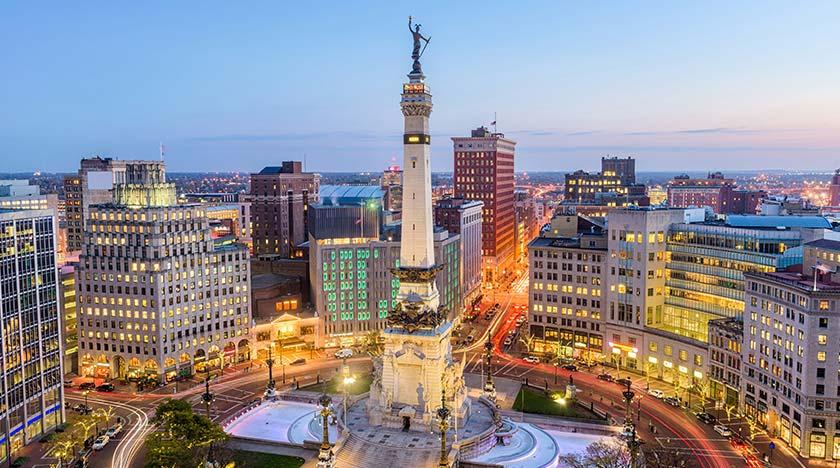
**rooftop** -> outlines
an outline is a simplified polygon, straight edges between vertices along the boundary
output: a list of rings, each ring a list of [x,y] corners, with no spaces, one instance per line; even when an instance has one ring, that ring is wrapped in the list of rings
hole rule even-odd
[[[840,251],[840,241],[833,240],[827,239],[819,239],[806,243],[805,246],[831,250],[836,250]]]
[[[826,218],[819,216],[770,216],[748,215],[729,215],[726,219],[725,224],[732,227],[757,228],[813,228],[832,229],[832,225]]]
[[[840,295],[840,283],[832,281],[831,276],[820,276],[815,284],[813,276],[807,276],[799,272],[787,271],[776,271],[778,272],[760,273],[745,273],[745,277],[750,277],[760,279],[766,279],[794,287],[802,291],[815,293],[820,292],[831,293]]]
[[[382,199],[384,192],[380,186],[376,185],[321,185],[319,189],[319,195],[321,203],[330,205],[353,204],[360,204],[372,199]]]

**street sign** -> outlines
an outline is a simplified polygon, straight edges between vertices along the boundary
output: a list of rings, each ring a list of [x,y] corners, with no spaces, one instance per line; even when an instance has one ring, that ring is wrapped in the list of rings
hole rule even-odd
[[[768,446],[770,450],[774,450],[776,447],[775,443],[771,441]]]

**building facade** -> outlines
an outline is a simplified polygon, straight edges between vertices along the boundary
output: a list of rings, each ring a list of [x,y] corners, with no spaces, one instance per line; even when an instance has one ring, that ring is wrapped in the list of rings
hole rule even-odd
[[[840,169],[837,169],[832,177],[829,187],[829,206],[835,207],[840,205]]]
[[[434,213],[436,226],[442,227],[452,234],[460,235],[461,277],[461,282],[465,305],[471,305],[481,297],[481,285],[482,271],[481,267],[483,202],[476,200],[469,200],[461,198],[443,198],[436,204]]]
[[[113,200],[112,190],[116,184],[125,182],[125,166],[131,161],[124,161],[96,156],[91,158],[85,158],[80,161],[80,168],[75,175],[66,176],[64,180],[65,198],[65,212],[67,232],[66,236],[67,250],[72,252],[81,250],[88,214],[88,209],[91,204],[106,203]]]
[[[721,318],[709,321],[708,358],[707,356],[708,370],[707,374],[710,384],[708,395],[724,409],[731,411],[739,408],[741,385],[741,376],[743,369],[741,362],[741,357],[744,334],[743,323],[742,319],[726,318]]]
[[[603,281],[607,266],[607,238],[605,232],[575,234],[571,237],[542,236],[531,241],[528,248],[529,266],[529,334],[533,341],[531,345],[534,352],[569,358],[573,357],[590,362],[599,362],[603,360],[604,342],[604,312],[606,303],[604,293],[606,285]]]
[[[636,184],[635,167],[635,162],[634,158],[602,157],[601,162],[601,171],[597,173],[591,173],[580,170],[565,175],[564,196],[564,204],[571,205],[579,204],[588,205],[598,205],[618,207],[632,205],[646,206],[650,203],[646,193],[646,187],[642,184]]]
[[[831,275],[822,275],[815,283],[812,277],[793,272],[746,273],[746,311],[744,317],[744,344],[742,352],[743,369],[743,410],[772,434],[781,439],[795,452],[803,457],[836,461],[840,458],[840,344],[836,326],[840,320],[840,283],[833,282]]]
[[[253,250],[255,255],[277,255],[288,258],[295,251],[295,247],[308,239],[307,212],[309,204],[317,200],[320,182],[320,175],[303,172],[300,161],[284,161],[281,166],[264,167],[259,173],[251,174],[249,200],[251,204]]]
[[[64,422],[62,353],[55,243],[55,218],[52,210],[12,211],[2,210],[0,214],[0,318],[0,421],[0,460],[11,460],[22,447]]]
[[[720,172],[711,173],[705,178],[692,178],[685,174],[676,177],[669,181],[667,189],[668,204],[673,207],[711,207],[715,213],[724,214],[755,214],[760,200],[767,194],[760,190],[745,190],[737,189],[737,182],[733,179],[727,178]]]
[[[455,197],[483,201],[482,233],[483,281],[489,285],[497,285],[505,277],[513,273],[515,224],[514,205],[514,156],[516,143],[499,133],[491,133],[486,127],[481,127],[471,132],[471,137],[453,137],[454,155],[454,171],[453,180]]]
[[[76,271],[80,371],[82,375],[103,378],[135,379],[146,376],[163,380],[219,368],[248,358],[250,354],[250,267],[247,246],[233,243],[217,248],[212,239],[206,209],[197,204],[176,204],[174,184],[166,183],[163,162],[132,162],[127,165],[126,182],[115,186],[113,203],[91,205],[82,251]]]
[[[391,274],[391,270],[400,266],[400,242],[398,229],[379,236],[370,237],[310,238],[310,273],[312,288],[311,292],[313,304],[320,319],[319,346],[328,347],[347,346],[363,340],[367,332],[384,330],[389,311],[396,307],[400,281]],[[461,267],[460,250],[460,236],[437,228],[433,234],[433,249],[438,264],[442,266],[435,279],[441,308],[446,310],[450,317],[457,317],[464,305],[460,284]]]

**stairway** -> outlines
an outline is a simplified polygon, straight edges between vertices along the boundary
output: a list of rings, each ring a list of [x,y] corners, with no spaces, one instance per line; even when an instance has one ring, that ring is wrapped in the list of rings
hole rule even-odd
[[[409,468],[433,468],[438,466],[439,451],[435,450],[397,447],[368,442],[351,433],[345,443],[337,455],[336,468],[364,468],[387,467],[393,466]]]

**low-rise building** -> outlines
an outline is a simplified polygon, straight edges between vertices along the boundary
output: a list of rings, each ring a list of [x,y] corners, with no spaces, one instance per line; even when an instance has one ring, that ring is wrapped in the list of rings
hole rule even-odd
[[[738,408],[740,399],[741,377],[742,370],[741,357],[743,338],[743,323],[740,319],[726,318],[709,321],[708,358],[708,376],[710,383],[708,395],[722,408]]]

